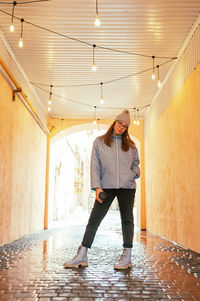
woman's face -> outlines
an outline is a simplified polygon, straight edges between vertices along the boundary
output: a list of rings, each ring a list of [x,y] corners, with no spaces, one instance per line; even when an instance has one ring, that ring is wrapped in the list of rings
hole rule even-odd
[[[122,121],[116,121],[114,127],[114,135],[122,135],[126,130],[127,128],[128,130],[128,126],[126,122]]]

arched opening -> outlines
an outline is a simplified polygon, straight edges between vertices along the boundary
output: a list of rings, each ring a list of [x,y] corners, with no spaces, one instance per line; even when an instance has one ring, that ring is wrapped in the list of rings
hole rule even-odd
[[[49,200],[48,221],[49,227],[59,226],[65,224],[73,217],[73,221],[80,222],[86,221],[93,205],[95,197],[95,193],[90,190],[90,158],[93,141],[96,137],[105,133],[108,128],[106,124],[102,125],[100,130],[94,127],[94,124],[84,124],[73,126],[61,131],[50,140],[50,161],[49,184]],[[137,208],[140,201],[140,180],[137,180],[137,187],[134,211],[135,220],[137,226]],[[109,211],[117,211],[118,205],[115,199]],[[137,147],[140,154],[140,142],[135,137],[131,136]]]

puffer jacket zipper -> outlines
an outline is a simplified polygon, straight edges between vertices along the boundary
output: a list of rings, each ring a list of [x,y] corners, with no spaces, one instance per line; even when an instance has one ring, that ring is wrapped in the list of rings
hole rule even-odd
[[[118,141],[117,136],[115,140],[116,140],[116,157],[117,163],[116,161],[117,165],[116,163],[117,167],[117,176],[116,174],[117,178],[117,188],[119,188],[119,160],[118,145]]]

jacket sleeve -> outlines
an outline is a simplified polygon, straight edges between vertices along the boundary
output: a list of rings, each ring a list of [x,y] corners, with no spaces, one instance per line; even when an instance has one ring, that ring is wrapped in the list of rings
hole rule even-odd
[[[138,152],[137,147],[134,151],[134,155],[133,162],[131,168],[132,172],[134,172],[136,174],[135,179],[139,178],[140,176],[140,169],[138,165],[140,164],[140,161]]]
[[[91,156],[90,173],[91,185],[91,189],[94,190],[99,187],[100,189],[101,185],[101,164],[98,151],[98,140],[96,139],[93,144],[93,146]]]

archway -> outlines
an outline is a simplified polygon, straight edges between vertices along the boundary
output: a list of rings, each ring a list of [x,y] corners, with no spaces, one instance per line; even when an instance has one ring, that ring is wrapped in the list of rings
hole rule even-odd
[[[50,140],[50,169],[49,192],[49,211],[48,213],[49,219],[50,228],[53,220],[57,220],[61,217],[65,217],[76,209],[80,204],[86,210],[90,211],[91,206],[94,200],[94,195],[90,191],[88,174],[84,180],[82,176],[78,179],[75,175],[74,165],[77,158],[77,152],[74,156],[72,147],[63,151],[63,157],[65,157],[62,164],[60,159],[55,153],[62,141],[65,141],[69,144],[67,137],[71,137],[78,133],[82,133],[81,139],[84,141],[85,136],[84,132],[92,132],[91,136],[93,140],[98,136],[104,133],[109,127],[107,124],[101,124],[101,131],[97,130],[93,124],[89,123],[72,126],[61,131]],[[137,205],[140,203],[140,179],[138,179],[137,184],[136,199],[135,201],[136,207],[141,208]],[[85,174],[84,170],[86,164],[83,158],[84,156],[80,155],[82,162],[82,167],[77,167],[82,169],[82,175]],[[140,154],[140,142],[135,137],[131,136],[137,147]],[[64,186],[63,181],[58,180],[66,176],[67,181]],[[91,140],[90,149],[86,155],[90,160],[91,146],[92,142]],[[113,209],[116,207],[113,203]]]

